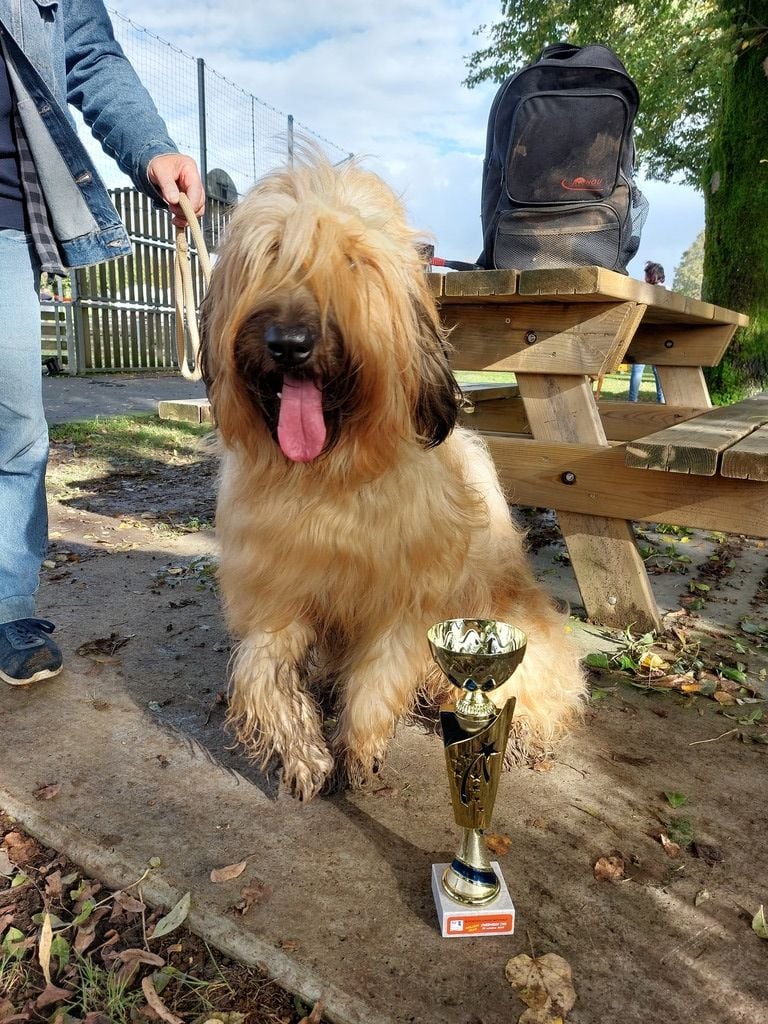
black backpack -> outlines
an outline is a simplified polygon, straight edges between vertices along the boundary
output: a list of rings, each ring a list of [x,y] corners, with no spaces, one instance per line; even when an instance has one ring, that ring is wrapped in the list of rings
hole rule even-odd
[[[482,187],[483,252],[477,263],[487,269],[571,268],[590,264],[626,273],[626,265],[637,251],[649,205],[634,182],[635,153],[632,132],[639,101],[637,88],[619,59],[609,48],[601,45],[578,46],[562,43],[545,48],[537,61],[509,77],[498,90],[490,111]]]

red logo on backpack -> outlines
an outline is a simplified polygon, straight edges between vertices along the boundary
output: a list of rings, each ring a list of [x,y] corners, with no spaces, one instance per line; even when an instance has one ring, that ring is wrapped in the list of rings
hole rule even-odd
[[[604,183],[604,178],[592,178],[576,177],[572,179],[562,179],[560,183],[562,187],[567,190],[578,191],[589,191],[602,190]]]

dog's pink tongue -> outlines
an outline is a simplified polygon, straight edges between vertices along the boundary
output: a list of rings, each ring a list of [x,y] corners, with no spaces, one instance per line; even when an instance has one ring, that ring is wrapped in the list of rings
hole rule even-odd
[[[323,415],[321,391],[313,381],[285,376],[283,381],[277,433],[280,446],[286,457],[297,462],[309,462],[319,455],[324,445],[326,437],[326,428]]]

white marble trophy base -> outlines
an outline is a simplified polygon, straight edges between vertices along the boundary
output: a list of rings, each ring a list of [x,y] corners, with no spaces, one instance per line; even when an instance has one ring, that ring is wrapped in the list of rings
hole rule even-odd
[[[432,890],[442,937],[454,938],[510,935],[514,933],[515,909],[498,863],[492,861],[492,867],[501,881],[501,889],[496,899],[491,903],[482,906],[472,907],[454,901],[443,890],[441,883],[442,875],[449,864],[433,864],[432,869]]]

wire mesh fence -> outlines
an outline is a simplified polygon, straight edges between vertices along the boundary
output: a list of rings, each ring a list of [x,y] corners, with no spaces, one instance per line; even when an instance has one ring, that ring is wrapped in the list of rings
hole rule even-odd
[[[263,173],[289,160],[293,149],[294,116],[279,110],[232,82],[200,58],[187,53],[109,7],[115,36],[153,99],[179,149],[195,157],[203,172],[209,193],[215,198],[224,198],[220,190],[227,187],[241,197]],[[78,128],[100,173],[110,187],[125,187],[128,180],[103,152],[80,118]],[[335,164],[351,155],[340,146],[301,123],[301,135],[317,144]]]

